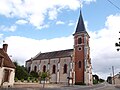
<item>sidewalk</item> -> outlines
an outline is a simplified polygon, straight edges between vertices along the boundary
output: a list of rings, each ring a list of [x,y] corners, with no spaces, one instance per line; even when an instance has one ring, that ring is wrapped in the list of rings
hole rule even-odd
[[[43,88],[43,84],[35,83],[15,83],[13,87],[14,88],[31,88],[29,87],[34,88]],[[64,87],[66,85],[60,84],[45,84],[45,87],[48,88],[57,88]]]

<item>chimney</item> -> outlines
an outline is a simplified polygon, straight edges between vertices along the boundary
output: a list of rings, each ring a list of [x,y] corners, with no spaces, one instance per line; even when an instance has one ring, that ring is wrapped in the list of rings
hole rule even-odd
[[[6,53],[7,51],[8,44],[3,44],[3,49]]]

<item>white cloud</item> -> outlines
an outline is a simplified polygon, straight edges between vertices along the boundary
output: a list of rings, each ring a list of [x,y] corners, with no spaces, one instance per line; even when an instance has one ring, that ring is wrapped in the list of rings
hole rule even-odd
[[[64,24],[66,23],[62,21],[58,21],[57,20],[56,25]]]
[[[37,27],[37,29],[49,28],[49,26],[50,25],[47,24]]]
[[[20,25],[28,23],[28,21],[24,20],[20,20],[16,21],[17,22],[15,23]]]
[[[91,32],[93,31],[88,31],[89,34],[91,38],[90,39],[91,58],[92,62],[93,70],[93,72],[99,75],[103,78],[106,78],[108,74],[109,76],[111,72],[112,71],[108,68],[112,68],[110,67],[113,66],[115,67],[115,73],[118,73],[120,70],[120,66],[119,62],[120,56],[119,52],[116,51],[115,42],[118,42],[120,27],[119,25],[120,21],[120,15],[111,15],[109,16],[108,16],[106,21],[105,23],[105,27],[102,29],[97,31]],[[34,56],[41,51],[41,52],[45,52],[58,50],[67,49],[73,48],[73,37],[72,35],[68,37],[64,37],[52,39],[46,40],[48,39],[38,40],[23,37],[15,36],[8,37],[4,40],[9,44],[8,50],[9,54],[13,56],[13,59],[17,60],[20,64],[24,64],[25,62],[25,60],[29,59]],[[85,22],[86,28],[87,26],[87,22]],[[62,44],[65,43],[66,45]],[[67,40],[67,44],[66,42]]]
[[[0,34],[0,40],[3,36],[3,34]]]
[[[83,0],[83,2],[87,3],[85,4],[90,4],[92,2],[96,2],[96,0]]]
[[[68,49],[72,48],[73,44],[73,38],[72,36],[66,37],[56,38],[48,40],[46,39],[41,40],[37,40],[29,38],[22,37],[16,36],[10,36],[12,37],[7,37],[5,40],[6,43],[8,43],[8,51],[9,55],[12,55],[12,59],[17,61],[21,64],[25,64],[25,62],[26,60],[31,58],[32,57],[33,57],[40,52],[56,51],[57,50]],[[66,45],[62,44],[60,43],[66,43]],[[67,40],[67,44],[66,42]]]
[[[3,31],[10,31],[14,32],[17,28],[17,26],[15,25],[8,27],[4,26],[3,24],[1,27],[0,25],[0,29]]]
[[[47,16],[49,16],[49,19],[52,20],[56,19],[57,17],[58,12],[62,10],[62,9],[66,9],[77,10],[75,9],[79,8],[79,0],[41,0],[43,1],[39,0],[0,0],[0,14],[5,16],[9,18],[10,17],[16,17],[21,20],[22,19],[28,20],[32,25],[36,27],[40,27],[44,26],[44,21]],[[90,1],[85,1],[88,2],[92,2]]]
[[[69,20],[68,25],[68,26],[72,26],[76,24],[78,23],[76,21],[76,23],[72,20]]]
[[[115,46],[115,42],[119,42],[118,40],[119,36],[120,26],[119,27],[120,19],[120,15],[109,15],[111,16],[107,17],[107,20],[105,24],[105,28],[102,29],[97,32],[89,32],[91,37],[90,41],[91,51],[91,55],[93,67],[93,71],[98,73],[99,75],[103,76],[103,78],[107,77],[108,74],[109,76],[111,72],[112,71],[108,69],[112,67],[110,66],[115,66],[115,73],[118,73],[120,70],[119,57],[120,59],[119,51],[118,53]]]
[[[71,22],[67,25],[71,26],[75,25],[73,24],[76,24]]]
[[[57,19],[57,13],[58,13],[56,8],[51,9],[48,13],[49,15],[49,19],[52,20]]]

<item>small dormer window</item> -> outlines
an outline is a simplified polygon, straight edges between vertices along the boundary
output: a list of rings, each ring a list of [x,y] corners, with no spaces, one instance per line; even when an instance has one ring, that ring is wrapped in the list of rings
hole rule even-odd
[[[78,44],[82,44],[82,38],[80,36],[78,39]]]

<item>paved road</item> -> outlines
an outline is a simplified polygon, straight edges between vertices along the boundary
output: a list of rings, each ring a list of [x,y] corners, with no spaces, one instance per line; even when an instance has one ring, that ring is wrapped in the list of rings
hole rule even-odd
[[[69,86],[56,86],[58,85],[48,86],[50,87],[46,86],[45,88],[40,87],[42,86],[38,86],[36,85],[35,87],[35,84],[33,88],[33,86],[28,87],[30,86],[23,87],[19,87],[7,88],[0,88],[0,90],[120,90],[120,87],[118,87],[118,88],[114,86],[107,83],[103,83],[101,84],[100,84],[92,86],[81,86],[77,85]]]

